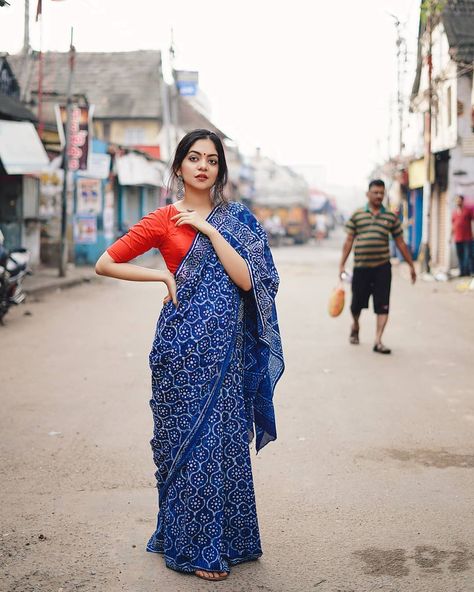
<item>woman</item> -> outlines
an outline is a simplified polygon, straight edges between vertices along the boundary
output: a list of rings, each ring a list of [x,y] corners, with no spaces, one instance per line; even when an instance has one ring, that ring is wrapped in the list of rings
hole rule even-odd
[[[227,203],[223,196],[227,168],[223,146],[217,135],[207,130],[196,130],[186,135],[178,145],[172,167],[172,182],[176,183],[178,201],[146,216],[102,255],[95,266],[98,274],[128,280],[165,282],[168,292],[157,324],[156,335],[149,358],[152,375],[152,397],[150,403],[154,420],[154,436],[151,442],[155,462],[159,499],[158,525],[147,545],[147,551],[164,554],[167,567],[213,581],[226,578],[232,565],[260,557],[261,551],[248,444],[255,434],[257,451],[276,437],[272,399],[274,387],[284,368],[281,345],[274,301],[279,281],[264,231],[249,210],[240,203]],[[169,270],[163,272],[126,263],[153,247],[159,248]]]

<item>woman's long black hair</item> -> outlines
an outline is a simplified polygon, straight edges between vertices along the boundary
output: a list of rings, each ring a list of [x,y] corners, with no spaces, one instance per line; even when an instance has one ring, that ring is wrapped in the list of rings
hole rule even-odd
[[[210,139],[214,144],[218,157],[218,172],[216,181],[213,187],[212,196],[213,203],[216,205],[221,202],[225,201],[224,190],[228,177],[228,171],[223,144],[218,135],[211,131],[204,129],[196,129],[185,135],[178,144],[171,167],[171,172],[169,184],[169,190],[176,184],[179,170],[183,161],[195,142],[201,139]]]

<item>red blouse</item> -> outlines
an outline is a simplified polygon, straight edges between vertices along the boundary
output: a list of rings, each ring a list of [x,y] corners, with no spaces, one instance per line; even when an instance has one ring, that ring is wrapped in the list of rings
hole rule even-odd
[[[158,209],[144,217],[128,231],[126,235],[120,238],[107,249],[108,253],[117,264],[127,262],[153,248],[158,248],[170,272],[175,273],[191,246],[197,232],[191,225],[176,226],[171,217],[180,212],[176,207],[172,204]]]

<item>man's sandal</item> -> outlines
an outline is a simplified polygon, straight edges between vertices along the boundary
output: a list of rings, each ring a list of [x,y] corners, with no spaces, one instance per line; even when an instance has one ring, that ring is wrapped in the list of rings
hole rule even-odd
[[[196,570],[194,573],[196,576],[207,581],[221,581],[226,580],[229,574],[226,572],[212,572],[204,570]]]
[[[391,354],[391,349],[388,348],[381,343],[374,345],[373,350],[374,352],[382,354]]]
[[[349,340],[350,344],[358,345],[359,343],[359,330],[352,329],[351,331]]]

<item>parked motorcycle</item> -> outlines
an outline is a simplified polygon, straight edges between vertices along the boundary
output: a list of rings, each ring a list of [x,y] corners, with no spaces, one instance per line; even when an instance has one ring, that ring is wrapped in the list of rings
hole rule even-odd
[[[29,265],[30,255],[27,249],[23,248],[17,248],[9,251],[4,246],[4,236],[0,229],[0,324],[4,325],[3,320],[11,305],[17,305],[21,303],[25,300],[26,296],[22,288],[22,284],[26,276],[32,273]]]

